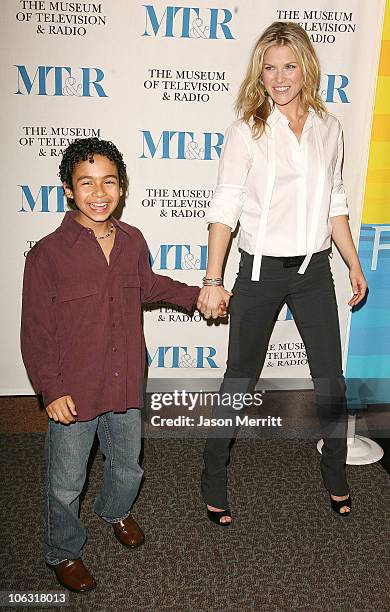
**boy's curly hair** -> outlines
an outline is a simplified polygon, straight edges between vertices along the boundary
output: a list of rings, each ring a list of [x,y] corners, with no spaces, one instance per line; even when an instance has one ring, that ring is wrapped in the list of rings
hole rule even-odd
[[[119,183],[125,193],[127,188],[128,182],[126,170],[126,165],[123,160],[123,156],[111,141],[101,140],[96,137],[91,138],[80,138],[73,141],[65,150],[59,168],[59,176],[62,182],[66,183],[70,187],[72,187],[72,175],[75,167],[79,162],[88,160],[93,164],[93,156],[98,154],[106,157],[116,164],[119,177]]]

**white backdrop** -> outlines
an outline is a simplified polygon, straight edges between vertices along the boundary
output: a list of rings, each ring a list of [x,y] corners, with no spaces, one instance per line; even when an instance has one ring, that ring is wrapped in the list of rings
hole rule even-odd
[[[0,395],[32,393],[21,359],[19,347],[20,296],[25,253],[34,243],[61,223],[65,204],[57,173],[61,151],[74,137],[97,135],[115,142],[124,155],[130,178],[130,193],[121,219],[140,228],[148,241],[155,271],[192,284],[201,284],[207,255],[207,233],[204,217],[216,179],[218,159],[224,131],[233,118],[233,104],[254,42],[266,26],[276,20],[293,20],[305,26],[318,51],[323,73],[321,90],[331,112],[343,122],[345,139],[344,176],[354,237],[359,233],[377,69],[385,0],[326,0],[294,0],[266,3],[250,0],[181,1],[179,6],[160,0],[104,0],[90,3],[17,0],[3,0],[1,72],[3,129],[1,199],[3,211],[1,301],[2,340],[0,358]],[[208,325],[197,313],[192,318],[164,305],[144,314],[151,377],[221,377],[225,368],[228,325]],[[275,329],[263,373],[266,378],[298,380],[309,378],[304,349],[294,323],[284,308]],[[347,340],[349,317],[347,303],[350,293],[346,270],[337,254],[332,261],[337,287],[343,346]],[[225,283],[228,288],[233,284],[238,260],[237,248],[234,241],[228,263]]]

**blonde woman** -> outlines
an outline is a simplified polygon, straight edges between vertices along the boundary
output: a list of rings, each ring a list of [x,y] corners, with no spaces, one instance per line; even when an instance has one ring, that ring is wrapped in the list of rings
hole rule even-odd
[[[209,250],[207,270],[197,306],[206,318],[218,318],[222,304],[230,305],[230,330],[227,367],[221,390],[225,393],[252,391],[264,362],[270,336],[280,308],[287,302],[306,347],[324,441],[321,459],[321,471],[333,511],[344,517],[350,514],[352,503],[345,472],[346,448],[346,406],[337,307],[329,259],[331,243],[335,243],[348,268],[353,295],[349,302],[351,308],[363,300],[367,287],[349,229],[347,204],[342,180],[343,136],[339,121],[329,113],[319,95],[320,67],[313,47],[305,31],[295,23],[275,22],[265,30],[254,47],[246,76],[240,88],[236,106],[240,118],[227,129],[219,167],[218,182],[208,215],[209,231]],[[204,455],[205,467],[202,476],[202,490],[209,520],[227,527],[232,520],[227,497],[227,468],[230,444],[237,430],[234,426],[225,428],[207,439]],[[232,294],[224,288],[222,277],[223,264],[231,234],[239,219],[240,223],[239,246],[242,258]],[[218,407],[218,416],[234,413],[232,408]]]

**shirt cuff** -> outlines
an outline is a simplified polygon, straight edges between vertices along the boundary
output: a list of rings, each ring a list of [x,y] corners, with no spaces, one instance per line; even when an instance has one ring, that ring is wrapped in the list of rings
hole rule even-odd
[[[188,286],[186,293],[187,293],[182,303],[182,305],[187,311],[191,311],[197,303],[197,302],[201,288],[196,286]]]
[[[64,388],[63,379],[61,378],[54,384],[47,387],[43,390],[41,392],[42,397],[45,408],[52,402],[59,398],[69,394]]]
[[[231,219],[227,219],[225,214],[219,213],[217,212],[219,211],[215,211],[211,214],[207,215],[206,220],[207,224],[216,223],[220,223],[225,225],[229,227],[231,231],[232,232],[233,232],[236,226],[236,222],[235,222]]]
[[[337,216],[344,215],[348,216],[349,214],[346,197],[345,194],[336,194],[331,197],[330,211],[329,216],[331,218]]]
[[[236,229],[237,222],[241,212],[241,207],[235,203],[223,201],[222,202],[214,201],[211,206],[206,216],[206,220],[207,224],[214,223],[221,223],[226,225],[230,228],[232,232]]]
[[[209,210],[206,216],[206,221],[208,224],[217,222],[222,223],[230,227],[233,232],[241,214],[245,198],[245,194],[242,187],[237,185],[218,185],[212,198]]]

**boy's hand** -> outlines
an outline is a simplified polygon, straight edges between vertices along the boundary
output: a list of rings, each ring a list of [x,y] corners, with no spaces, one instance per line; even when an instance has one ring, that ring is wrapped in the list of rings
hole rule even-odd
[[[227,307],[225,302],[221,302],[219,305],[219,307],[218,316],[222,318],[225,317],[227,317]]]
[[[50,403],[46,408],[46,411],[50,419],[52,419],[57,422],[67,425],[71,423],[76,422],[75,416],[77,416],[77,412],[75,408],[75,404],[71,396],[67,395],[59,398]]]

